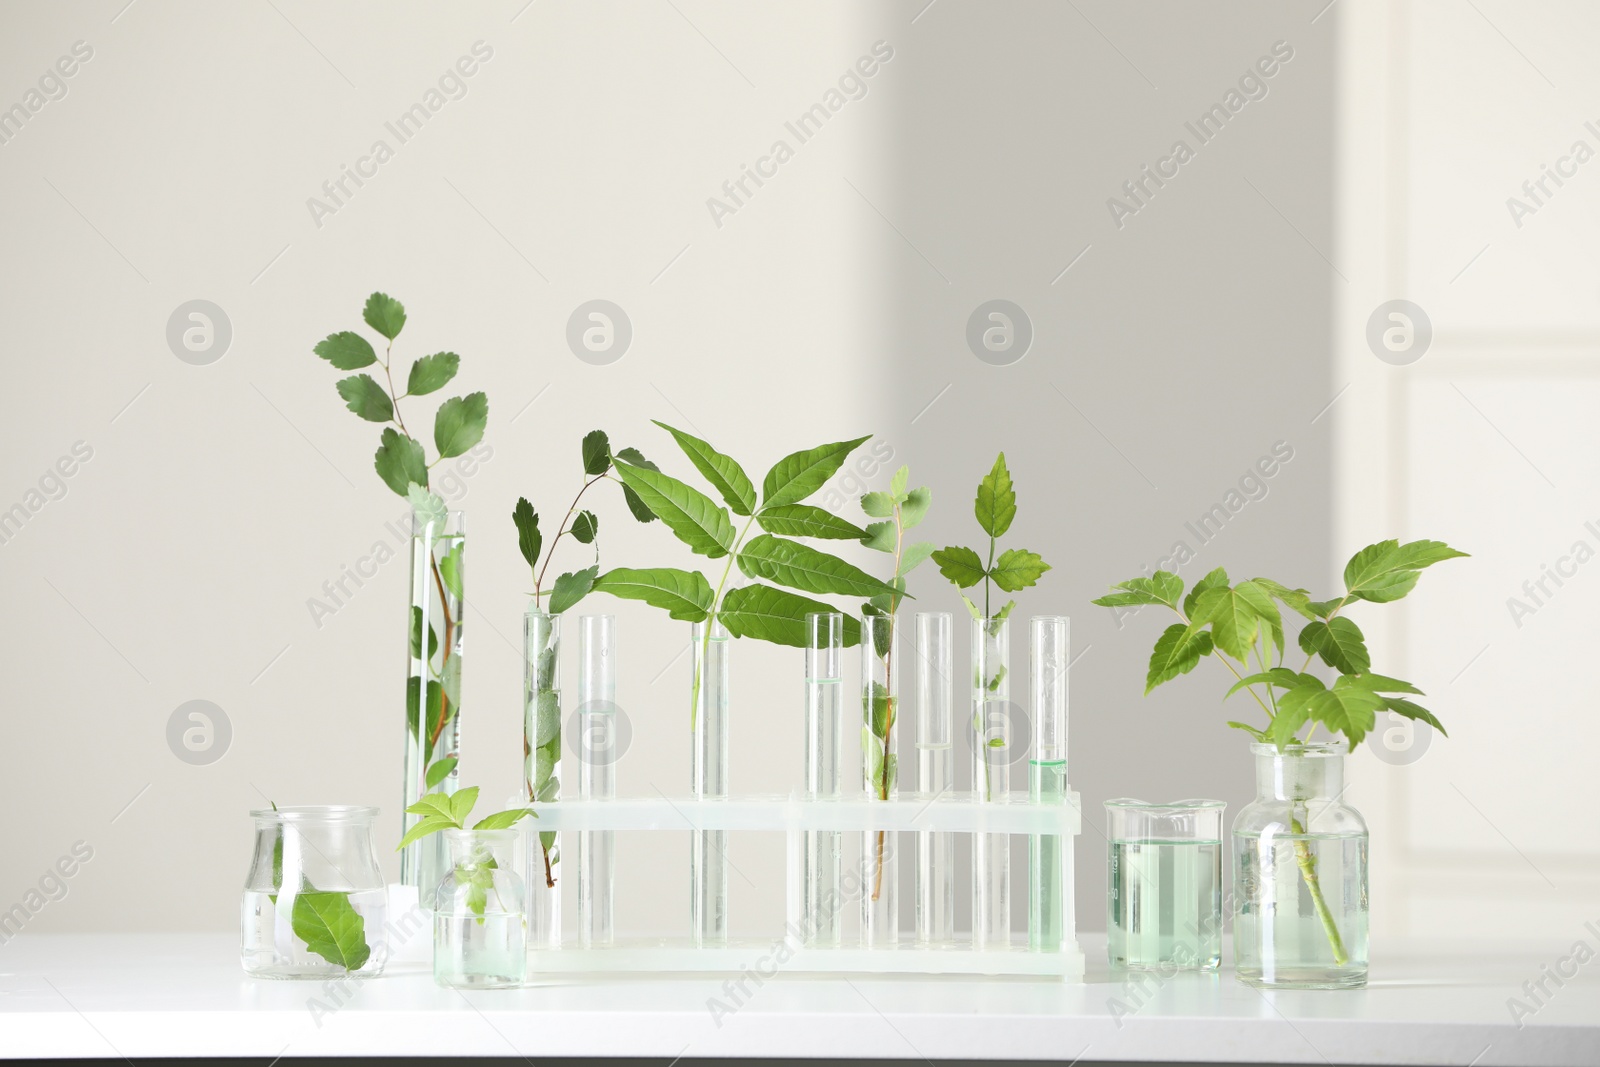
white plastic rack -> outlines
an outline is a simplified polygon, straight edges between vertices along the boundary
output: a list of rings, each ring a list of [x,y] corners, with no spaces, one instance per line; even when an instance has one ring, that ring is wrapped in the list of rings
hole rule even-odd
[[[618,939],[610,945],[586,947],[575,942],[530,950],[529,973],[741,972],[782,948],[782,969],[787,972],[1013,975],[1081,981],[1085,965],[1075,934],[1073,890],[1073,847],[1061,848],[1065,937],[1058,952],[1031,950],[1023,933],[1006,945],[975,949],[968,940],[922,945],[913,932],[903,930],[898,944],[881,947],[819,947],[802,944],[800,904],[804,834],[817,831],[880,831],[1076,837],[1082,829],[1079,794],[1070,791],[1062,804],[1033,803],[1027,793],[1015,792],[996,802],[978,802],[969,794],[949,794],[933,799],[908,796],[881,802],[863,799],[815,800],[776,796],[717,799],[637,798],[594,801],[561,800],[539,806],[539,818],[521,824],[530,841],[540,831],[758,831],[787,835],[787,928],[771,937],[729,941],[717,946],[699,946],[691,939]],[[1012,905],[1026,913],[1029,877],[1019,870]],[[915,898],[908,885],[902,890],[907,904]]]

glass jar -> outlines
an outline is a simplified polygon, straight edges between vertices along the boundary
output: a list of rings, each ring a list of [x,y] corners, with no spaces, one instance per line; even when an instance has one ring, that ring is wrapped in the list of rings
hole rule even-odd
[[[1213,970],[1220,965],[1222,926],[1223,801],[1198,799],[1156,805],[1128,797],[1106,801],[1108,849],[1108,957],[1112,966],[1173,972],[1179,970]]]
[[[525,981],[527,957],[527,923],[525,885],[516,872],[519,830],[443,830],[451,864],[434,897],[434,980],[441,986],[459,988],[502,988],[519,986]]]
[[[274,808],[251,811],[256,827],[255,850],[242,895],[241,962],[245,971],[260,978],[319,979],[374,976],[381,973],[387,956],[386,888],[373,846],[371,830],[378,808],[334,805]]]
[[[1236,973],[1241,980],[1257,986],[1300,988],[1347,988],[1365,986],[1368,967],[1368,830],[1359,812],[1343,802],[1344,742],[1285,746],[1261,743],[1250,746],[1256,762],[1257,796],[1238,815],[1233,823],[1234,865],[1234,948]]]

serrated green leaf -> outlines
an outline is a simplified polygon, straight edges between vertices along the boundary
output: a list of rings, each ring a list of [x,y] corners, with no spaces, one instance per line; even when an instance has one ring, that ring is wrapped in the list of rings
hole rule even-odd
[[[402,330],[407,318],[403,304],[381,292],[375,292],[369,296],[364,308],[363,315],[364,320],[369,326],[389,340],[394,340]]]
[[[980,527],[992,538],[1003,536],[1009,528],[1016,515],[1016,499],[1012,480],[1002,451],[997,458],[990,472],[980,482],[975,501],[975,514]]]
[[[449,553],[438,561],[441,579],[453,596],[459,599],[464,597],[463,587],[464,577],[464,542],[459,540],[453,544]]]
[[[1007,592],[1016,592],[1035,585],[1041,576],[1051,568],[1037,553],[1024,549],[1008,549],[1000,555],[989,575],[999,588]]]
[[[625,485],[634,490],[652,513],[660,518],[673,533],[696,553],[716,558],[726,555],[734,545],[735,533],[727,509],[719,506],[703,493],[668,475],[619,460],[614,464]]]
[[[370,958],[370,949],[366,941],[363,916],[351,905],[348,892],[326,891],[308,891],[296,893],[291,911],[291,927],[295,936],[305,943],[307,949],[333,964],[349,971],[359,970]]]
[[[901,504],[901,520],[903,529],[910,529],[920,524],[925,517],[931,504],[931,491],[924,486],[910,490]]]
[[[750,516],[756,507],[755,488],[737,461],[715,449],[705,441],[657,420],[653,420],[655,424],[668,431],[691,462],[719,493],[734,513],[743,516]]]
[[[524,807],[494,813],[482,819],[474,825],[473,830],[502,830],[511,828],[522,819],[528,817],[537,817],[537,813],[531,808]]]
[[[558,615],[574,606],[593,589],[598,573],[598,565],[574,572],[564,573],[555,579],[548,606],[549,614]]]
[[[617,568],[600,575],[594,581],[593,590],[626,599],[638,600],[668,611],[671,619],[694,622],[703,621],[708,617],[713,601],[713,591],[703,574],[670,568],[640,569]]]
[[[1191,617],[1191,629],[1196,630],[1209,622],[1215,647],[1242,662],[1246,660],[1264,619],[1270,626],[1275,620],[1281,631],[1281,622],[1276,606],[1266,592],[1247,580],[1230,589],[1225,585],[1206,588],[1194,602],[1194,613]]]
[[[902,551],[898,577],[907,575],[924,561],[932,556],[936,550],[935,545],[931,542],[917,542],[905,546]]]
[[[1250,685],[1265,683],[1283,689],[1293,689],[1305,684],[1306,678],[1316,681],[1317,687],[1321,687],[1320,681],[1309,675],[1304,675],[1284,667],[1274,667],[1266,671],[1245,676],[1235,683],[1225,694],[1225,699],[1240,690]]]
[[[598,518],[593,512],[586,510],[579,513],[573,521],[571,532],[574,538],[581,543],[590,545],[595,539],[598,532]]]
[[[1317,618],[1310,608],[1309,593],[1303,589],[1292,589],[1270,579],[1262,578],[1255,578],[1251,580],[1285,606],[1308,619]]]
[[[413,363],[408,375],[407,394],[414,396],[427,395],[440,389],[456,376],[459,366],[459,356],[450,352],[441,352],[425,356]]]
[[[537,567],[540,553],[542,549],[542,536],[539,530],[539,520],[536,511],[526,497],[521,497],[514,509],[512,517],[518,533],[518,545],[521,555],[531,568]]]
[[[855,448],[870,439],[869,435],[851,441],[831,443],[783,457],[765,476],[762,495],[763,507],[773,507],[801,502],[823,486]]]
[[[367,421],[382,423],[392,421],[394,414],[392,402],[384,387],[368,374],[359,374],[340,380],[336,386],[348,409]]]
[[[764,508],[757,513],[757,522],[766,532],[784,536],[798,536],[825,539],[840,539],[859,540],[868,535],[865,530],[819,507],[803,504],[794,504],[771,508]]]
[[[430,790],[437,788],[454,770],[458,763],[457,757],[446,757],[434,762],[428,768],[425,775],[426,788]]]
[[[1308,611],[1316,618],[1326,619],[1331,613],[1343,603],[1344,598],[1321,601],[1308,601],[1306,606]]]
[[[983,580],[986,574],[982,559],[974,549],[958,546],[947,546],[946,548],[933,552],[931,557],[944,577],[962,589],[969,588]]]
[[[1447,559],[1467,556],[1442,542],[1422,540],[1401,544],[1396,540],[1391,539],[1367,546],[1356,553],[1345,567],[1344,579],[1349,595],[1359,599],[1381,603],[1400,599],[1414,587],[1422,569]]]
[[[423,449],[416,441],[400,433],[392,427],[383,429],[380,446],[374,456],[374,467],[381,479],[398,495],[407,496],[409,486],[414,483],[427,487],[428,475]]]
[[[603,430],[594,430],[585,435],[581,443],[582,461],[585,474],[589,476],[599,476],[605,474],[611,467],[611,457],[608,435]]]
[[[1347,617],[1339,616],[1330,621],[1312,620],[1302,629],[1299,636],[1299,647],[1309,655],[1315,653],[1329,666],[1344,674],[1362,674],[1370,668],[1370,656],[1364,641],[1364,636],[1358,626]]]
[[[1224,568],[1219,567],[1210,572],[1202,578],[1193,586],[1183,602],[1183,614],[1192,621],[1196,618],[1196,605],[1200,597],[1208,591],[1213,589],[1226,587],[1228,583],[1228,576]]]
[[[981,611],[972,599],[967,596],[964,593],[960,595],[971,616],[975,620],[981,620],[982,616]],[[936,558],[938,553],[935,553]]]
[[[896,503],[894,497],[889,493],[878,491],[873,491],[863,494],[860,501],[863,512],[870,518],[887,519],[892,517]]]
[[[1402,698],[1392,697],[1386,697],[1384,701],[1384,708],[1409,719],[1422,721],[1439,731],[1441,735],[1448,736],[1442,725],[1432,713],[1419,705]]]
[[[1092,605],[1114,608],[1119,607],[1159,605],[1164,603],[1152,594],[1147,592],[1117,591],[1092,600]]]
[[[891,478],[889,494],[894,500],[903,502],[907,495],[909,480],[909,465],[901,465]]]
[[[407,487],[406,495],[412,508],[415,522],[419,528],[432,528],[433,539],[437,540],[443,533],[448,520],[448,507],[440,496],[427,490],[424,486],[414,483]]]
[[[888,520],[867,524],[861,542],[867,548],[887,553],[894,553],[897,536],[894,522]]]
[[[551,689],[536,691],[533,712],[533,728],[535,748],[542,748],[559,738],[561,725],[560,718],[559,693]]]
[[[335,368],[341,370],[356,370],[373,364],[377,358],[372,345],[362,336],[353,332],[345,331],[331,334],[314,347],[315,354],[327,361]]]
[[[475,392],[462,397],[450,398],[442,403],[435,416],[434,431],[435,444],[441,459],[461,455],[480,442],[485,432],[488,415],[488,402],[484,392]]]
[[[775,587],[757,583],[731,590],[725,594],[718,618],[733,637],[749,637],[791,647],[806,647],[805,616],[811,613],[836,611],[833,606]],[[860,643],[860,625],[847,614],[844,618],[844,646],[850,647]]]
[[[1226,723],[1228,727],[1242,730],[1250,734],[1255,741],[1260,742],[1265,741],[1267,737],[1266,733],[1250,725],[1231,720]]]
[[[1203,631],[1191,633],[1183,623],[1174,623],[1166,629],[1157,641],[1149,662],[1147,673],[1146,695],[1157,686],[1192,670],[1203,655],[1211,653],[1213,642],[1211,635]]]
[[[1180,577],[1170,572],[1161,570],[1148,577],[1139,577],[1116,584],[1113,588],[1123,590],[1143,596],[1145,599],[1127,602],[1142,604],[1160,604],[1176,608],[1183,596],[1184,583]],[[1126,606],[1120,604],[1103,606]]]
[[[624,484],[623,489],[624,499],[631,513],[638,522],[647,523],[655,520],[657,516],[653,513],[633,489]],[[659,471],[659,467],[647,459],[636,448],[625,448],[614,455],[615,459],[653,471]]]
[[[1402,693],[1422,695],[1422,691],[1410,683],[1400,679],[1373,673],[1363,673],[1351,677],[1351,684],[1378,693]]]
[[[737,561],[741,571],[750,577],[763,579],[806,592],[855,596],[873,596],[885,593],[894,594],[897,590],[845,561],[801,543],[767,534],[761,534],[745,542],[738,555]]]

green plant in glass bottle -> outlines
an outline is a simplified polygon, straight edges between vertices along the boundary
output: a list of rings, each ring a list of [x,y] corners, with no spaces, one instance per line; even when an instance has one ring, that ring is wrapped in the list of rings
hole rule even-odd
[[[1344,737],[1352,750],[1374,727],[1379,710],[1424,723],[1444,734],[1444,727],[1432,713],[1409,698],[1422,692],[1409,682],[1373,671],[1364,633],[1344,611],[1359,602],[1386,603],[1401,599],[1415,587],[1422,570],[1436,563],[1468,555],[1438,541],[1420,540],[1403,544],[1393,539],[1366,546],[1353,556],[1344,569],[1345,593],[1327,600],[1312,600],[1309,592],[1261,577],[1232,584],[1224,568],[1213,569],[1185,593],[1183,579],[1165,570],[1123,582],[1093,604],[1118,609],[1156,606],[1168,608],[1177,618],[1157,639],[1147,670],[1145,692],[1193,670],[1204,657],[1214,657],[1235,679],[1225,697],[1247,691],[1265,720],[1258,725],[1232,720],[1226,724],[1279,751],[1303,751],[1319,727]],[[1336,964],[1346,964],[1351,956],[1328,904],[1302,816],[1290,814],[1296,865]],[[1295,642],[1305,657],[1298,669],[1290,667],[1281,605],[1305,620]],[[1316,659],[1332,672],[1331,683],[1309,670]]]

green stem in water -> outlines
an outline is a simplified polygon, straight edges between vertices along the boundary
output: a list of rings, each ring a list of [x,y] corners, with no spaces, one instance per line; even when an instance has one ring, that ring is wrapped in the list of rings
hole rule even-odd
[[[1342,966],[1348,963],[1349,957],[1333,917],[1323,895],[1316,870],[1316,860],[1311,854],[1309,842],[1303,839],[1306,832],[1301,820],[1291,814],[1290,830],[1301,837],[1294,842],[1297,865],[1312,899],[1315,910],[1330,944],[1335,964]]]
[[[702,642],[701,653],[693,665],[692,703],[691,710],[691,733],[695,730],[697,723],[698,704],[702,686],[701,672],[703,664],[708,655],[712,632],[716,624],[723,589],[743,541],[759,510],[751,514],[737,537],[715,591]]]

